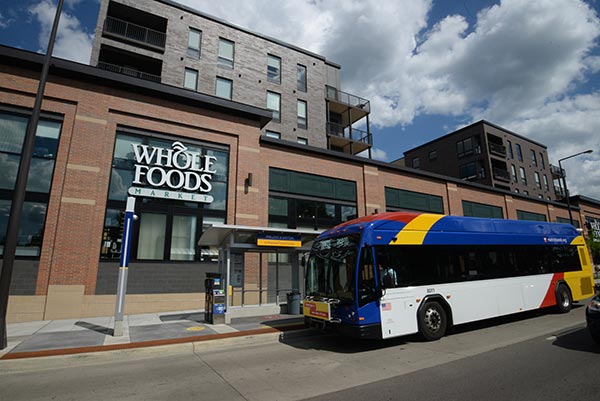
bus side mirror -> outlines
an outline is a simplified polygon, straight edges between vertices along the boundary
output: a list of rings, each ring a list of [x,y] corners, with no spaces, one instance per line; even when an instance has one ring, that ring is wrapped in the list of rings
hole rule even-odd
[[[301,258],[300,263],[303,268],[306,267],[306,255],[303,255]]]

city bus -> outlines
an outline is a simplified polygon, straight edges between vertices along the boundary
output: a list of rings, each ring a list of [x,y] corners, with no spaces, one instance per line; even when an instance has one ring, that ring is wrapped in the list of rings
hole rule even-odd
[[[408,212],[390,212],[363,217],[346,222],[322,233],[315,240],[307,260],[303,260],[305,271],[305,296],[303,302],[303,312],[306,325],[312,327],[333,328],[341,333],[358,337],[383,339],[417,333],[428,341],[440,339],[450,326],[551,306],[564,314],[571,309],[573,302],[593,296],[593,281],[592,268],[583,237],[572,225],[566,224],[467,217]]]

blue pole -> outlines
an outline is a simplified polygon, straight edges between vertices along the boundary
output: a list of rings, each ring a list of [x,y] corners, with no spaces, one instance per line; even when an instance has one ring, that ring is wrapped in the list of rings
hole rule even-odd
[[[133,197],[128,197],[127,202],[123,230],[122,243],[120,259],[118,282],[117,295],[115,313],[115,319],[113,336],[123,336],[123,325],[124,309],[127,281],[128,268],[131,250],[132,230],[134,218],[135,198]]]

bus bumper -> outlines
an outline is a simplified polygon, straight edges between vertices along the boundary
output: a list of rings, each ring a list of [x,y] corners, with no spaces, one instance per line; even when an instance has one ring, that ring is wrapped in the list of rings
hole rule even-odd
[[[356,325],[345,323],[336,323],[304,316],[305,327],[320,329],[326,331],[331,331],[344,336],[356,338],[373,339],[382,339],[382,330],[380,324]]]

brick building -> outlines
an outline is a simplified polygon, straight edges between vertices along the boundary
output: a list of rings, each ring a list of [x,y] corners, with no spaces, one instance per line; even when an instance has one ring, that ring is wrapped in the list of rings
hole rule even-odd
[[[570,218],[564,204],[542,200],[479,184],[329,150],[269,136],[262,130],[270,121],[270,111],[216,97],[63,60],[53,59],[45,95],[25,204],[9,304],[9,322],[87,316],[110,316],[114,311],[120,245],[120,226],[127,193],[130,186],[156,190],[163,197],[138,196],[136,212],[140,217],[135,226],[127,294],[126,313],[204,308],[204,279],[206,272],[228,271],[229,300],[230,312],[277,310],[286,300],[282,293],[302,287],[298,259],[312,237],[321,230],[346,220],[380,211],[415,210],[448,214],[556,221]],[[0,246],[4,241],[21,144],[36,92],[43,56],[12,48],[0,47],[0,166],[6,173],[0,179]],[[257,235],[266,232],[297,236],[303,244],[299,247],[257,246]],[[573,207],[573,216],[583,227],[586,216],[600,216],[600,205],[590,202]],[[197,192],[172,189],[187,184],[194,186],[186,177],[193,173],[201,174]],[[176,197],[181,192],[187,197],[194,193],[201,202]]]
[[[101,4],[91,58],[91,65],[123,74],[204,93],[271,110],[274,117],[261,131],[268,136],[352,154],[364,152],[370,157],[372,141],[369,125],[370,104],[368,100],[342,91],[340,81],[340,66],[317,54],[240,27],[169,0],[103,0]]]
[[[564,190],[559,180],[564,172],[549,163],[546,146],[491,123],[482,120],[412,149],[404,152],[404,164],[409,167],[446,175],[545,200],[560,200],[564,198]]]

